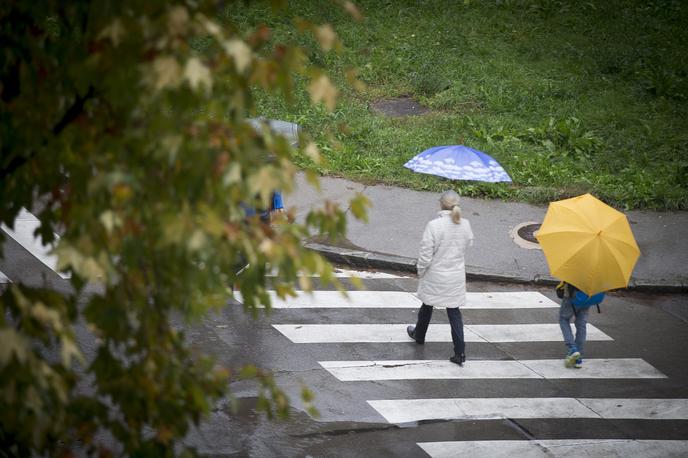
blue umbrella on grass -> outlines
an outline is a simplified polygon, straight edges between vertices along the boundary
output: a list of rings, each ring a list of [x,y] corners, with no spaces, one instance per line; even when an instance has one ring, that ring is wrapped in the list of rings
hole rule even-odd
[[[428,149],[417,155],[403,165],[412,171],[458,180],[467,180],[489,182],[512,182],[511,178],[499,163],[490,156],[482,152],[463,145],[452,145],[448,146],[439,146]]]

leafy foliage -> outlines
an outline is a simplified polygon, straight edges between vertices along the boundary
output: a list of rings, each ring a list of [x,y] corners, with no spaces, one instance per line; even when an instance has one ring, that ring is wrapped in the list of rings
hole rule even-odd
[[[272,225],[245,216],[242,204],[265,209],[273,189],[291,192],[295,173],[294,152],[284,137],[274,135],[265,127],[257,131],[245,120],[257,114],[254,93],[259,89],[291,101],[295,76],[311,83],[311,99],[333,110],[337,91],[327,75],[308,64],[304,50],[290,44],[270,42],[271,30],[265,26],[239,31],[213,2],[38,0],[30,2],[11,0],[0,5],[0,40],[5,44],[0,59],[0,220],[11,227],[21,207],[35,209],[41,222],[38,234],[45,243],[56,242],[60,268],[71,273],[72,291],[62,295],[45,287],[15,283],[3,292],[0,327],[0,448],[5,455],[69,454],[69,443],[81,440],[89,453],[164,456],[183,450],[175,445],[226,391],[231,377],[257,377],[263,388],[261,405],[269,414],[284,415],[289,403],[268,372],[255,368],[223,368],[188,346],[183,330],[171,325],[173,315],[189,322],[226,303],[235,288],[241,292],[245,308],[254,314],[259,303],[269,306],[268,288],[284,296],[292,294],[296,279],[318,273],[324,281],[335,281],[329,263],[301,246],[301,239],[315,235],[336,237],[345,231],[345,213],[333,202],[311,212],[302,224],[285,224],[292,214]],[[300,20],[294,33],[312,35],[326,53],[340,45],[332,27]],[[300,139],[311,166],[322,161],[317,146],[305,135]],[[351,203],[356,217],[365,218],[366,200],[359,196]],[[115,450],[105,448],[98,439],[110,434],[119,445]],[[84,352],[75,330],[93,342],[93,351]],[[356,14],[356,8],[346,1],[343,9]],[[277,274],[266,278],[267,265]],[[239,1],[226,8],[245,8]],[[307,407],[312,394],[304,389]]]

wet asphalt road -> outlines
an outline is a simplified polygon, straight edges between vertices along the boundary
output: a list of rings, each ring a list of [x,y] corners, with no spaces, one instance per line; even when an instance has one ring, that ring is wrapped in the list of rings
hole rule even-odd
[[[236,381],[230,385],[237,402],[221,401],[201,428],[188,436],[187,443],[212,456],[412,456],[427,456],[417,442],[450,441],[551,439],[665,439],[688,440],[688,420],[519,419],[491,420],[438,420],[392,426],[365,401],[374,399],[575,397],[580,398],[688,398],[688,301],[685,295],[651,295],[618,293],[610,295],[603,305],[601,314],[592,311],[589,322],[615,340],[587,343],[587,358],[642,358],[668,377],[663,379],[540,380],[536,379],[340,381],[320,366],[317,361],[445,359],[451,355],[451,343],[365,343],[295,344],[273,328],[273,324],[413,323],[417,314],[415,309],[276,309],[253,320],[239,304],[230,302],[225,309],[194,324],[176,323],[196,348],[214,354],[220,363],[232,368],[251,363],[274,372],[278,385],[288,393],[294,407],[287,421],[270,421],[254,411],[256,387],[252,382]],[[42,283],[63,291],[70,290],[66,282],[11,240],[6,240],[0,268],[11,280],[37,285]],[[563,344],[554,342],[524,342],[516,343],[470,343],[467,348],[468,366],[472,360],[513,360],[559,358],[564,354]],[[465,324],[556,323],[556,309],[513,310],[463,310]],[[415,291],[415,278],[364,279],[367,290],[390,291]],[[516,285],[487,283],[468,283],[469,291],[539,291],[554,300],[553,290]],[[311,418],[302,411],[299,392],[304,384],[314,392],[319,418]],[[94,350],[96,343],[84,328],[77,330],[81,345],[87,355]],[[435,312],[432,323],[447,323],[446,313]]]
[[[397,426],[388,424],[366,401],[371,399],[576,397],[580,398],[688,398],[688,303],[684,295],[655,296],[617,293],[608,297],[600,314],[592,311],[589,322],[612,337],[613,341],[589,342],[586,351],[587,358],[641,358],[669,377],[665,379],[537,380],[527,379],[469,380],[404,380],[341,382],[316,362],[335,360],[376,360],[447,359],[452,351],[450,343],[427,343],[423,346],[407,343],[294,343],[273,328],[272,324],[414,323],[417,311],[412,309],[277,309],[254,320],[246,316],[239,305],[231,306],[189,330],[189,336],[196,345],[215,354],[221,362],[231,367],[252,362],[274,371],[277,382],[289,395],[294,407],[291,419],[285,422],[267,422],[249,408],[256,390],[250,383],[238,382],[231,384],[234,395],[244,400],[238,417],[230,417],[228,407],[220,407],[203,429],[188,439],[205,453],[221,456],[426,456],[416,442],[480,440],[573,439],[688,439],[688,420],[529,419],[428,421]],[[474,360],[512,360],[561,358],[565,350],[561,342],[520,342],[516,343],[470,343],[467,348],[468,365]],[[557,309],[514,310],[463,310],[464,324],[556,323]],[[415,291],[415,278],[364,280],[368,290]],[[516,285],[488,283],[468,283],[469,291],[539,291],[554,300],[553,291]],[[315,392],[320,417],[314,420],[300,410],[299,391],[304,384]],[[432,323],[447,323],[446,314],[435,312]]]

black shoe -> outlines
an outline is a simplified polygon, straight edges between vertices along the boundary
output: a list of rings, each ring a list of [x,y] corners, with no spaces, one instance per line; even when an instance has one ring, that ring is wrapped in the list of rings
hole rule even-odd
[[[462,366],[466,359],[465,356],[465,354],[461,354],[459,355],[455,355],[449,358],[450,362],[457,364],[460,366]]]
[[[410,325],[407,328],[407,332],[409,336],[410,337],[418,344],[422,344],[425,342],[418,340],[415,336],[415,327]]]

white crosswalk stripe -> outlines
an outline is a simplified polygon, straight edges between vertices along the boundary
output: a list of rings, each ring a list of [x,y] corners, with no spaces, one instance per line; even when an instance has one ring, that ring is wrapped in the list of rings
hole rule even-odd
[[[11,283],[11,281],[1,270],[0,272],[0,284],[4,284]]]
[[[572,370],[564,367],[560,359],[504,361],[471,360],[462,368],[446,360],[374,361],[320,361],[319,364],[334,376],[341,381],[417,380],[426,379],[512,379],[516,378],[533,379],[643,379],[666,378],[666,376],[642,359],[632,358],[620,358],[618,359],[585,359],[585,370]]]
[[[313,291],[312,293],[298,292],[297,297],[279,298],[274,290],[269,292],[272,307],[278,309],[309,308],[419,308],[422,302],[412,293],[400,291],[349,291],[345,297],[340,291]],[[466,304],[461,310],[474,309],[519,309],[556,308],[560,307],[555,302],[538,292],[469,292],[467,295]]]
[[[688,441],[682,440],[644,440],[622,439],[584,439],[580,440],[509,440],[475,441],[428,442],[418,444],[431,458],[452,458],[463,456],[475,458],[546,458],[601,457],[626,457],[631,456],[649,458],[683,457],[688,456]]]
[[[57,262],[57,256],[52,254],[52,247],[43,245],[39,238],[34,235],[37,228],[40,227],[40,221],[32,214],[23,208],[18,215],[14,222],[14,227],[10,228],[3,224],[0,227],[11,237],[45,265],[55,272],[64,279],[70,278],[70,273],[59,272],[56,270]],[[59,239],[57,234],[55,238]]]
[[[280,324],[272,326],[295,343],[383,343],[412,342],[406,333],[407,324],[333,324],[329,325],[311,324]],[[509,324],[505,325],[464,325],[465,342],[489,342],[494,343],[563,341],[559,324]],[[449,324],[431,324],[426,335],[425,342],[451,342],[451,337]],[[587,341],[609,341],[614,340],[593,325],[588,325]]]
[[[597,397],[464,397],[397,399],[391,396],[387,399],[366,400],[370,407],[389,423],[402,424],[430,420],[579,419],[615,420],[688,420],[688,399]],[[340,382],[370,382],[428,380],[466,381],[499,380],[579,380],[590,388],[601,381],[660,380],[668,377],[642,358],[586,358],[583,369],[565,368],[562,359],[541,359],[469,360],[463,368],[445,360],[394,359],[351,360],[350,353],[340,360],[318,361],[321,367]],[[417,351],[421,349],[406,334],[408,316],[399,320],[401,310],[395,314],[391,309],[417,309],[422,304],[413,293],[402,291],[349,291],[346,296],[336,291],[298,292],[296,297],[280,299],[270,291],[272,307],[300,316],[312,309],[341,309],[340,316],[349,308],[358,321],[366,312],[359,309],[389,309],[390,323],[331,324],[282,322],[271,326],[295,344],[334,344],[355,343],[404,345]],[[429,442],[417,443],[425,452],[434,457],[475,456],[503,457],[522,456],[685,456],[688,452],[688,441],[669,440],[595,439],[528,440],[512,441],[496,440]],[[512,343],[563,342],[561,331],[553,315],[550,323],[490,324],[485,313],[524,309],[558,309],[558,304],[539,292],[521,292],[468,292],[465,310],[483,310],[482,323],[464,325],[465,341],[471,343]],[[432,322],[428,330],[426,342],[451,342],[449,324]],[[613,338],[592,324],[587,325],[587,341],[613,342]]]
[[[519,419],[552,418],[590,418],[613,419],[670,420],[688,420],[688,399],[635,399],[542,397],[544,398],[460,398],[426,399],[372,400],[367,402],[390,423],[399,424],[435,419],[450,420],[460,419],[464,420]]]
[[[403,275],[391,274],[386,272],[372,271],[364,271],[347,269],[335,268],[332,275],[336,278],[357,278],[362,280],[375,279],[403,279],[412,278],[408,275]],[[267,276],[270,277],[276,277],[278,273],[276,269],[269,269]],[[314,274],[308,276],[311,278],[319,278],[321,275]]]

